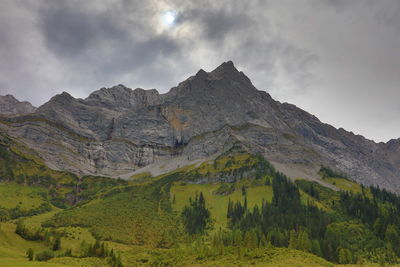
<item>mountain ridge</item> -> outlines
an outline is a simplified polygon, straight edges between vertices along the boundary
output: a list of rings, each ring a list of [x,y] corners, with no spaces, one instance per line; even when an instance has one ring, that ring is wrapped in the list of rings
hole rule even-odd
[[[395,191],[400,190],[400,163],[398,159],[400,154],[398,142],[392,141],[385,144],[377,143],[366,138],[321,122],[317,117],[291,104],[275,101],[267,92],[256,89],[247,76],[236,69],[232,61],[223,63],[211,72],[200,70],[195,74],[163,94],[154,89],[146,90],[138,88],[133,90],[122,85],[102,89],[92,92],[86,99],[76,99],[65,92],[54,97],[35,111],[31,116],[56,123],[91,141],[78,140],[66,135],[62,128],[52,127],[38,120],[22,121],[2,126],[8,134],[21,139],[29,146],[37,150],[49,165],[60,170],[66,170],[81,174],[107,175],[117,177],[137,170],[143,167],[157,162],[180,157],[195,160],[227,152],[239,143],[244,150],[262,154],[269,160],[282,166],[281,170],[290,176],[316,179],[320,165],[326,165],[345,172],[353,179],[367,185],[378,185]]]

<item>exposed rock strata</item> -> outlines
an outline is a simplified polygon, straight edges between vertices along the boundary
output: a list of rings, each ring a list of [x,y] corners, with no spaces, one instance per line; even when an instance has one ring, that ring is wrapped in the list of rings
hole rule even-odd
[[[182,157],[192,160],[208,157],[225,152],[238,145],[244,151],[261,153],[268,159],[278,164],[282,170],[293,175],[315,177],[321,164],[325,164],[348,173],[353,179],[366,185],[375,184],[400,192],[400,141],[394,140],[386,144],[378,144],[363,137],[322,123],[314,116],[290,104],[276,102],[267,92],[257,90],[246,76],[235,68],[232,62],[226,62],[211,72],[200,71],[165,94],[159,94],[156,90],[130,89],[122,85],[98,90],[85,99],[76,99],[64,92],[40,107],[30,116],[9,119],[0,127],[11,135],[19,138],[31,147],[37,150],[50,167],[63,170],[69,170],[79,174],[91,174],[117,176],[132,172],[139,168],[163,160]]]

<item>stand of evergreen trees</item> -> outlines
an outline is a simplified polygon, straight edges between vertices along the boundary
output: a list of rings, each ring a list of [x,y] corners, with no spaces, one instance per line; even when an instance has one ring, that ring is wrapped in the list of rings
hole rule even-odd
[[[384,248],[385,252],[389,258],[400,257],[400,208],[399,210],[400,197],[383,189],[384,190],[374,187],[370,187],[371,196],[367,196],[364,187],[361,194],[356,194],[345,192],[341,192],[340,199],[340,205],[341,211],[351,218],[361,221],[381,242],[380,246]]]
[[[96,241],[94,244],[89,244],[87,247],[86,244],[82,244],[82,249],[83,253],[79,256],[82,257],[91,257],[106,258],[108,263],[113,267],[123,267],[123,266],[120,255],[116,253],[113,249],[109,249],[107,245],[103,242]]]
[[[189,205],[184,207],[182,211],[182,216],[184,225],[186,230],[189,235],[203,234],[212,227],[211,212],[207,209],[205,200],[202,191],[199,195],[196,194],[194,201],[190,197],[189,201]]]
[[[89,257],[93,257],[104,258],[111,267],[123,267],[120,255],[116,253],[113,249],[109,249],[107,245],[103,242],[96,241],[95,243],[91,244],[86,244],[84,241],[81,245],[81,249],[82,253],[78,255],[73,255],[71,249],[67,249],[64,253],[59,253],[56,257],[76,257],[80,258]],[[26,254],[30,262],[31,261],[35,260],[38,261],[47,261],[55,257],[55,255],[53,251],[60,249],[60,239],[56,239],[55,244],[53,247],[53,250],[48,249],[37,253],[31,248],[27,250]],[[58,246],[56,250],[54,246]]]
[[[24,221],[20,219],[17,222],[15,233],[17,234],[26,240],[33,241],[43,241],[48,245],[52,247],[53,251],[60,250],[61,248],[61,237],[60,233],[59,233],[42,228],[36,228],[32,229],[27,227],[24,225]]]
[[[279,247],[288,247],[309,252],[322,256],[320,242],[324,238],[326,227],[332,220],[330,216],[316,207],[310,204],[305,205],[301,203],[299,188],[281,173],[276,173],[272,185],[274,194],[271,204],[263,201],[260,208],[256,205],[252,209],[248,209],[247,204],[247,198],[244,199],[244,203],[229,201],[227,215],[230,228],[235,231],[239,230],[242,236],[246,235],[251,231],[257,246],[269,244]]]
[[[395,263],[400,255],[400,238],[399,234],[400,214],[398,207],[400,198],[394,194],[374,187],[370,189],[371,194],[366,193],[367,189],[362,188],[362,193],[356,194],[343,191],[339,193],[339,203],[332,206],[333,212],[328,212],[320,209],[311,203],[301,203],[299,186],[306,192],[318,199],[319,195],[316,185],[294,183],[283,174],[275,172],[272,179],[273,197],[272,203],[262,202],[260,206],[248,207],[246,195],[243,202],[228,202],[227,213],[230,231],[226,232],[221,232],[214,236],[213,243],[216,248],[233,246],[247,248],[251,248],[271,246],[292,248],[312,253],[333,262],[342,263],[355,263],[364,259],[377,262]]]
[[[37,215],[51,211],[52,209],[49,203],[45,202],[43,203],[37,207],[29,210],[25,210],[21,208],[22,207],[18,205],[14,208],[12,208],[8,209],[0,206],[0,222],[2,221],[6,221],[16,219],[22,217],[34,216]]]

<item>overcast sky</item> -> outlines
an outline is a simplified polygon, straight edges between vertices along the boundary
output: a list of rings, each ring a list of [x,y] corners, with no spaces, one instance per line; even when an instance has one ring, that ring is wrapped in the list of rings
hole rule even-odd
[[[91,91],[121,83],[132,88],[155,88],[164,93],[202,67],[208,72],[225,61],[230,60],[251,79],[257,88],[268,92],[279,101],[292,103],[319,117],[322,121],[354,132],[376,141],[386,141],[400,136],[400,0],[311,0],[239,1],[212,0],[208,1],[118,0],[101,1],[89,0],[0,0],[0,95],[12,93],[20,100],[27,100],[38,106],[64,90],[76,97],[86,97]]]

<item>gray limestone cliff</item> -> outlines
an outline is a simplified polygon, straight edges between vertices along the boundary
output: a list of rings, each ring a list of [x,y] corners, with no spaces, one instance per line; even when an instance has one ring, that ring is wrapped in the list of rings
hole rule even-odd
[[[0,96],[0,115],[5,116],[12,116],[23,115],[31,113],[35,111],[35,107],[32,106],[32,104],[26,101],[21,102],[16,99],[13,95],[7,95],[5,96]]]
[[[38,152],[48,165],[54,169],[69,170],[81,175],[88,174],[104,175],[116,177],[126,174],[153,163],[178,158],[193,160],[209,157],[234,150],[253,153],[260,153],[277,166],[280,170],[293,177],[316,179],[318,170],[322,164],[345,172],[353,179],[366,185],[374,184],[396,191],[400,191],[400,142],[396,140],[383,144],[378,144],[363,137],[322,123],[314,116],[290,104],[277,102],[268,93],[256,89],[248,78],[229,61],[224,63],[211,72],[201,70],[164,94],[160,94],[155,90],[131,89],[121,85],[110,88],[103,88],[90,94],[86,99],[76,99],[65,92],[54,97],[30,115],[11,118],[0,124],[0,129],[19,139]]]

